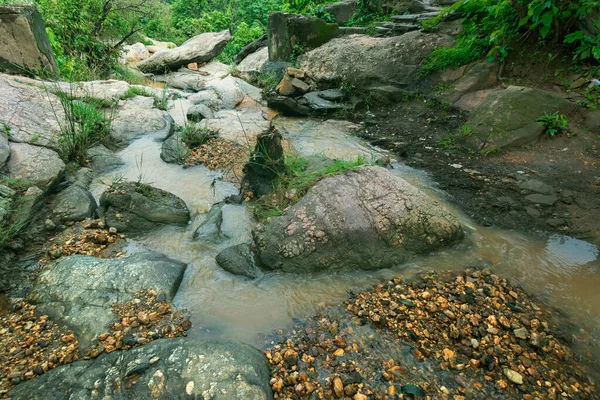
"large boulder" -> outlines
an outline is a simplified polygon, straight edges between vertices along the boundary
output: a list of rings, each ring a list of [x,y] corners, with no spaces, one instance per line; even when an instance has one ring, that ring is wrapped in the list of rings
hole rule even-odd
[[[464,234],[459,221],[445,207],[402,179],[379,167],[366,166],[342,175],[326,178],[318,183],[296,204],[287,210],[285,215],[271,218],[265,223],[257,227],[253,232],[259,259],[263,267],[295,273],[306,273],[337,270],[372,270],[391,267],[406,261],[415,254],[423,254],[454,243],[463,238]]]
[[[138,64],[138,68],[143,72],[152,73],[164,72],[166,70],[176,70],[180,67],[192,63],[203,63],[211,60],[220,54],[231,38],[229,29],[218,33],[204,33],[188,40],[179,47],[173,49],[157,52],[151,57],[142,61]]]
[[[12,390],[11,397],[16,400],[31,400],[86,399],[98,398],[105,399],[172,399],[179,398],[225,400],[241,399],[256,400],[269,400],[273,398],[269,383],[270,375],[270,366],[264,354],[248,345],[234,342],[214,342],[195,339],[180,338],[158,340],[144,346],[124,352],[119,352],[103,355],[96,359],[76,362],[50,371],[42,376],[19,385]]]
[[[25,142],[42,146],[56,147],[56,139],[61,127],[64,123],[64,114],[60,99],[50,92],[57,87],[51,85],[45,86],[45,82],[32,80],[31,84],[25,84],[8,75],[0,74],[0,116],[7,124],[10,130],[10,140],[14,142]]]
[[[352,17],[357,9],[358,1],[356,0],[344,0],[338,2],[332,3],[326,6],[325,7],[325,11],[329,12],[333,16],[334,20],[337,24],[344,25],[349,22]]]
[[[514,86],[510,86],[504,90],[496,91],[489,94],[486,98],[472,113],[466,124],[469,128],[469,133],[463,137],[464,144],[477,151],[488,152],[509,147],[524,145],[536,141],[544,133],[544,127],[537,123],[537,119],[543,115],[558,112],[570,115],[577,109],[576,105],[552,93],[538,89]]]
[[[104,259],[79,255],[70,256],[56,261],[40,274],[28,300],[37,306],[37,311],[43,315],[49,315],[52,320],[63,324],[76,333],[81,350],[85,352],[89,350],[97,336],[107,331],[110,323],[114,320],[115,316],[111,309],[112,304],[131,301],[138,290],[151,289],[166,296],[166,301],[171,301],[175,296],[186,268],[186,263],[172,260],[161,254],[149,252],[145,252],[122,258]]]
[[[416,89],[421,81],[418,77],[418,71],[422,62],[431,52],[435,47],[448,45],[452,44],[452,37],[447,35],[415,31],[400,36],[385,38],[379,38],[363,35],[350,35],[334,39],[320,47],[306,53],[300,58],[301,68],[312,78],[319,82],[330,83],[349,82],[359,87],[377,86],[382,84],[395,86],[406,89]]]
[[[106,222],[109,227],[115,227],[120,232],[140,233],[164,224],[186,225],[190,219],[189,211],[184,201],[178,197],[170,193],[143,183],[126,182],[112,185],[108,190],[103,193],[100,199],[101,214],[105,217]]]
[[[111,137],[115,140],[115,144],[123,146],[127,144],[132,140],[139,136],[146,134],[155,134],[160,137],[165,138],[169,136],[174,132],[175,124],[172,118],[168,112],[154,108],[154,99],[150,97],[141,96],[137,96],[132,99],[121,102],[116,109],[111,126]]]
[[[65,169],[65,164],[56,152],[50,149],[25,143],[12,143],[10,148],[11,152],[9,160],[7,164],[8,174],[10,178],[22,180],[31,186],[36,186],[43,190],[49,189],[52,185],[58,181]]]
[[[76,97],[90,97],[98,99],[116,102],[126,94],[129,90],[130,86],[127,82],[118,80],[98,80],[96,81],[88,81],[79,83],[79,86],[73,89],[71,93],[68,92],[65,94]]]
[[[57,74],[58,70],[43,21],[35,6],[31,5],[20,5],[0,4],[0,69],[22,74],[27,73],[39,74],[43,73],[52,74]]]
[[[339,34],[339,28],[337,24],[328,23],[319,18],[275,11],[269,14],[268,26],[269,56],[269,61],[279,61],[288,62],[292,61],[295,46],[314,48],[322,45],[330,40],[334,37]]]

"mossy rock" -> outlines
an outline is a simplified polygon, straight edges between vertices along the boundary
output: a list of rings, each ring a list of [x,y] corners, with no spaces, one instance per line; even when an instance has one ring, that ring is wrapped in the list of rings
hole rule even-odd
[[[550,92],[532,88],[511,86],[505,89],[491,93],[472,113],[467,122],[469,133],[463,136],[460,141],[469,148],[480,152],[487,153],[507,148],[525,145],[536,141],[544,134],[544,127],[537,123],[538,118],[545,114],[550,114],[556,112],[570,116],[574,114],[578,106]]]

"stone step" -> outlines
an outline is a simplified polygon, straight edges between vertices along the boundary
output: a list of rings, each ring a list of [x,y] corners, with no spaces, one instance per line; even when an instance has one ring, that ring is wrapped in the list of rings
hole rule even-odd
[[[418,30],[421,28],[420,25],[414,24],[408,24],[389,22],[382,22],[377,25],[380,27],[392,30],[396,32],[405,32],[403,33],[409,32],[414,30]]]

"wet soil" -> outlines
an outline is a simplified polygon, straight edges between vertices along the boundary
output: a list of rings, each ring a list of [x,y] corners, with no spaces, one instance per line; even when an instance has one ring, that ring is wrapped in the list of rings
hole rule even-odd
[[[468,116],[458,110],[444,107],[437,102],[418,98],[368,112],[354,118],[365,121],[360,136],[379,146],[394,152],[402,162],[428,172],[439,188],[448,193],[450,201],[481,225],[531,232],[553,232],[571,236],[600,245],[600,226],[597,222],[600,215],[600,140],[597,134],[579,129],[576,123],[572,124],[572,134],[541,138],[532,145],[487,155],[472,154],[458,145],[453,139]],[[526,199],[533,191],[522,189],[518,186],[531,178],[552,186],[559,200],[552,206],[539,205]]]

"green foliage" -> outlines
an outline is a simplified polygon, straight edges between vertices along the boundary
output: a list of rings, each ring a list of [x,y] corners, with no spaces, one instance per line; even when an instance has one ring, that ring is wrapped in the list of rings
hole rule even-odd
[[[549,136],[554,136],[555,134],[562,133],[566,131],[568,127],[568,122],[566,116],[557,112],[550,114],[545,114],[537,120],[538,124],[545,127],[545,133]]]
[[[101,110],[106,104],[90,98],[84,99],[75,99],[63,93],[59,96],[65,117],[65,122],[61,127],[59,134],[58,141],[61,156],[65,162],[74,162],[81,165],[86,163],[87,150],[95,145],[104,141],[110,136],[111,112],[106,112]]]
[[[234,58],[245,45],[259,38],[265,34],[265,28],[261,25],[250,26],[245,22],[241,22],[238,26],[230,41],[218,58],[221,61],[225,63],[232,63]]]
[[[4,133],[9,138],[13,136],[12,131],[12,126],[8,123],[4,121],[0,121],[0,132]]]
[[[353,170],[362,165],[369,164],[364,157],[358,157],[356,161],[334,160],[330,166],[318,171],[307,171],[308,162],[303,158],[296,155],[289,155],[285,157],[285,172],[279,175],[275,183],[273,192],[258,199],[253,207],[253,211],[256,217],[259,221],[263,221],[273,216],[278,216],[283,214],[287,208],[291,206],[301,199],[308,191],[311,187],[324,178],[344,173]]]
[[[180,136],[182,140],[185,144],[191,148],[199,147],[200,146],[207,142],[210,138],[216,136],[211,132],[207,131],[206,129],[195,124],[186,124],[182,127],[178,128],[180,131]]]
[[[144,79],[143,76],[139,75],[134,72],[128,67],[120,64],[115,64],[112,69],[112,74],[114,78],[118,80],[122,80],[134,85],[139,85],[144,83]]]
[[[538,34],[541,40],[554,36],[555,43],[562,39],[566,43],[576,44],[575,57],[586,59],[592,57],[600,61],[600,36],[593,38],[574,28],[577,22],[590,16],[595,9],[600,5],[600,1],[592,0],[461,0],[445,10],[440,16],[423,23],[424,29],[433,29],[448,12],[455,12],[463,17],[462,22],[464,30],[458,37],[454,46],[436,48],[425,61],[421,72],[425,74],[443,71],[448,68],[454,68],[471,62],[485,55],[489,61],[504,60],[512,49],[509,45],[520,33],[527,32]]]

